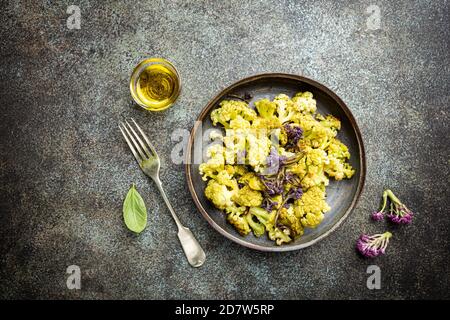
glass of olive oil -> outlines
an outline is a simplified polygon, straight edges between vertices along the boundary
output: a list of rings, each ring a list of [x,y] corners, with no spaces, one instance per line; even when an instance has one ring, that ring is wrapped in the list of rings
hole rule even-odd
[[[156,111],[161,111],[167,109],[175,102],[179,95],[181,90],[181,83],[179,75],[173,64],[166,60],[161,58],[152,58],[141,61],[134,69],[130,81],[130,88],[131,94],[136,103],[147,110]]]

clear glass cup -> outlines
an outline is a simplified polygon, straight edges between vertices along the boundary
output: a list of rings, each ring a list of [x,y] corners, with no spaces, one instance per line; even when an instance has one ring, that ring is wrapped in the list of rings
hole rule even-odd
[[[179,74],[174,65],[168,61],[162,58],[150,58],[142,61],[134,68],[130,80],[130,89],[132,97],[137,104],[147,110],[154,111],[162,111],[172,106],[177,99],[181,91],[181,82]]]

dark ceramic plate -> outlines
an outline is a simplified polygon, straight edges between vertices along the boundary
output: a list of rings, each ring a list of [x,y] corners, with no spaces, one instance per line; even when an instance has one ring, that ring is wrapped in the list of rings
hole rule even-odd
[[[263,251],[287,251],[300,249],[311,245],[327,236],[340,225],[355,205],[363,187],[365,176],[365,158],[363,144],[360,132],[353,116],[343,101],[329,89],[317,82],[300,76],[287,74],[272,73],[257,75],[241,80],[222,91],[207,104],[200,114],[191,134],[187,150],[186,169],[187,183],[195,203],[204,218],[218,231],[227,238],[247,247]],[[341,129],[338,134],[338,138],[347,145],[351,154],[350,164],[356,169],[356,174],[350,179],[339,181],[330,180],[330,184],[327,188],[327,201],[331,208],[320,225],[314,229],[306,229],[303,236],[288,244],[278,246],[264,235],[258,238],[250,234],[245,237],[240,236],[231,225],[227,223],[224,214],[213,206],[205,196],[204,191],[206,184],[202,179],[198,171],[200,161],[198,156],[210,141],[202,141],[202,132],[213,127],[210,118],[211,111],[216,108],[223,99],[231,99],[230,95],[243,96],[248,93],[252,95],[251,102],[264,98],[272,99],[281,92],[291,96],[300,91],[308,91],[312,92],[317,102],[318,111],[322,114],[331,114],[341,120]]]

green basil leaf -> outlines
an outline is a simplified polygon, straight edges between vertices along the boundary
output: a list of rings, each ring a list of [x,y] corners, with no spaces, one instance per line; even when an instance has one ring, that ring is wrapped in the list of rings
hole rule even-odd
[[[123,213],[124,221],[128,229],[134,232],[138,233],[142,232],[145,228],[147,223],[147,210],[144,202],[141,196],[136,189],[134,183],[128,192],[123,205]]]

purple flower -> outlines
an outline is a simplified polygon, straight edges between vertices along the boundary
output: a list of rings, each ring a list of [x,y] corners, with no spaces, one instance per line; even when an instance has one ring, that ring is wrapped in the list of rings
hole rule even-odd
[[[303,193],[303,192],[301,187],[292,187],[288,192],[286,196],[286,199],[291,199],[296,200],[300,199]]]
[[[371,216],[374,221],[380,221],[384,219],[384,213],[383,211],[379,211],[377,212],[373,212]]]
[[[283,197],[282,207],[289,208],[290,203],[288,201],[292,200],[296,200],[300,199],[303,194],[302,188],[299,186],[293,186],[287,191]]]
[[[262,208],[269,212],[273,211],[278,204],[278,202],[274,201],[270,198],[269,197],[265,197],[261,205]]]
[[[266,175],[268,174],[258,174],[259,179],[260,178],[266,189],[266,193],[270,196],[274,196],[277,195],[282,194],[285,190],[286,185],[289,184],[294,187],[299,188],[301,181],[298,176],[288,171],[287,172],[285,168],[281,168],[276,174]]]
[[[387,215],[387,216],[393,223],[400,224],[410,224],[412,221],[413,216],[413,212],[411,211],[405,206],[401,204],[392,203],[391,206],[390,211]]]
[[[384,212],[387,202],[387,195],[388,197],[387,191],[384,191],[383,193],[383,197],[382,208],[379,210],[381,211],[373,212],[371,216],[374,221],[380,221],[384,219]]]
[[[303,130],[298,126],[291,125],[289,124],[285,124],[284,127],[285,133],[286,131],[287,139],[286,148],[289,148],[296,147],[298,142],[303,134]]]
[[[279,178],[277,174],[277,176],[273,176],[259,175],[260,178],[266,189],[267,194],[270,196],[274,196],[282,193],[283,191],[283,180]]]
[[[370,236],[371,235],[362,234],[357,241],[356,247],[359,252],[364,256],[369,258],[373,258],[378,256],[384,254],[387,246],[392,235],[390,232],[386,232],[382,234],[377,234]]]
[[[389,189],[385,191],[386,195],[390,198],[391,201],[390,210],[387,216],[393,223],[400,224],[408,224],[412,222],[413,214],[414,213],[405,206],[393,193],[393,192]]]
[[[278,195],[282,195],[282,202],[278,209],[275,221],[275,226],[281,209],[283,207],[288,208],[290,204],[287,201],[299,199],[303,193],[301,186],[301,181],[298,176],[291,172],[287,171],[286,165],[297,161],[301,155],[300,153],[288,158],[283,156],[279,156],[276,148],[272,147],[270,154],[267,158],[267,162],[269,166],[267,169],[272,169],[270,173],[267,173],[268,170],[263,174],[258,174],[258,176],[265,187],[265,197],[263,201],[262,207],[268,211],[271,212],[275,206],[279,204],[269,198]],[[270,167],[275,165],[276,165],[276,170]]]

